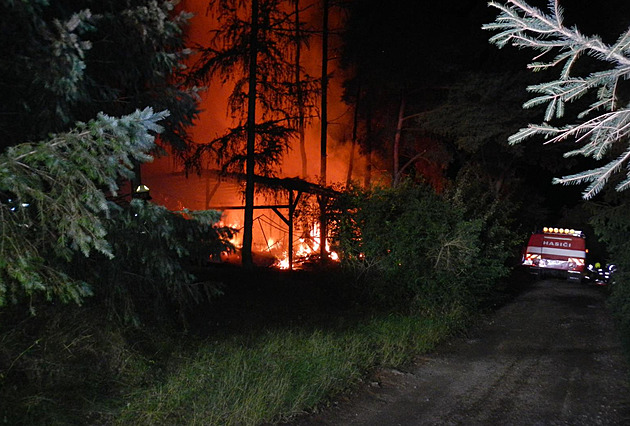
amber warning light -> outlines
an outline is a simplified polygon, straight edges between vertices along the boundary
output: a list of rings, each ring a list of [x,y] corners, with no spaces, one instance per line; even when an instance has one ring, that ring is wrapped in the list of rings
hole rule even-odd
[[[582,237],[583,235],[582,231],[571,229],[566,228],[548,227],[544,227],[543,230],[544,233],[549,234],[572,235],[570,236]]]

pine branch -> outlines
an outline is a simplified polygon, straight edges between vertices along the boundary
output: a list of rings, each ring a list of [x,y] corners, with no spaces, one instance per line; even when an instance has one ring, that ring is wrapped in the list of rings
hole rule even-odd
[[[623,55],[627,55],[630,51],[630,28],[624,35],[623,33],[612,48],[609,56],[615,54]]]

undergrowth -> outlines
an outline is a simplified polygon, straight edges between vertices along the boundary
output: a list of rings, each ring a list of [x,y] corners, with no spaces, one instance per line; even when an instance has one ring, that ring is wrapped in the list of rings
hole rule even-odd
[[[335,325],[318,326],[314,323],[281,327],[262,327],[255,332],[246,331],[201,337],[165,329],[134,329],[115,327],[96,312],[76,308],[52,321],[43,320],[45,313],[3,330],[0,336],[0,421],[9,424],[160,424],[253,425],[281,420],[317,409],[337,395],[354,387],[378,367],[398,367],[412,360],[415,355],[431,349],[438,342],[462,327],[467,321],[463,311],[457,309],[429,314],[380,313],[358,318],[338,317]]]
[[[343,330],[269,330],[261,335],[235,337],[222,342],[209,340],[201,343],[194,352],[178,355],[164,381],[135,391],[130,394],[120,416],[116,419],[119,424],[176,424],[253,425],[269,422],[312,410],[333,396],[355,385],[377,366],[397,367],[411,360],[413,356],[428,350],[462,324],[462,315],[456,313],[439,317],[410,316],[397,314],[375,317]]]

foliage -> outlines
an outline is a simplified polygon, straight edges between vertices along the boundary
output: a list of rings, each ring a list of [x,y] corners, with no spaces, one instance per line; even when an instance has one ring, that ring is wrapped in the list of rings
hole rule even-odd
[[[467,324],[466,313],[459,309],[411,315],[365,312],[361,306],[351,310],[342,302],[338,307],[338,288],[348,285],[335,274],[289,280],[279,285],[276,272],[272,283],[257,275],[245,288],[263,287],[259,290],[240,295],[234,302],[235,310],[223,305],[224,297],[209,306],[223,324],[208,335],[208,314],[203,315],[202,338],[193,332],[183,333],[169,327],[125,327],[108,319],[103,304],[49,306],[41,309],[37,316],[10,316],[7,309],[0,311],[0,409],[3,421],[9,424],[258,424],[275,421],[315,409],[363,380],[379,366],[398,368],[418,354],[431,350],[438,343]],[[330,284],[316,304],[301,291],[304,283],[316,298],[322,288],[322,280]],[[275,309],[283,311],[281,326],[267,321]],[[287,326],[287,310],[299,316],[294,324]],[[261,281],[274,287],[273,295]],[[225,322],[239,322],[226,329]],[[240,282],[244,277],[232,278],[232,283]]]
[[[503,264],[506,256],[500,256],[494,261],[490,256],[498,254],[493,244],[505,247],[500,239],[482,246],[480,238],[489,232],[492,213],[482,216],[475,214],[467,214],[461,203],[453,203],[424,186],[407,184],[395,189],[376,188],[371,190],[354,189],[345,194],[337,208],[343,213],[337,218],[336,239],[343,264],[352,271],[369,297],[393,305],[405,305],[405,301],[410,301],[420,306],[446,306],[457,304],[474,307],[488,294],[490,288],[505,271]]]
[[[123,388],[141,386],[158,377],[162,361],[179,343],[173,334],[162,329],[158,339],[146,330],[140,333],[134,328],[135,335],[128,329],[108,321],[102,306],[96,307],[69,305],[57,306],[51,308],[42,307],[36,316],[9,315],[10,307],[0,310],[0,409],[2,422],[6,424],[105,424]]]
[[[514,90],[517,81],[529,76],[518,73],[506,74],[470,73],[466,75],[457,83],[450,87],[444,103],[417,116],[417,121],[424,130],[453,140],[458,149],[466,153],[475,154],[491,142],[493,150],[500,150],[508,136],[525,114],[515,114],[512,108],[520,102],[518,94]]]
[[[74,131],[54,136],[49,140],[10,147],[0,158],[0,218],[0,306],[31,298],[31,309],[43,298],[48,301],[57,300],[81,303],[85,297],[98,290],[103,297],[122,300],[127,304],[146,304],[146,299],[122,297],[126,294],[140,296],[139,288],[149,283],[153,302],[165,302],[156,296],[164,290],[169,291],[170,301],[182,309],[186,301],[200,297],[202,289],[215,290],[194,281],[194,277],[183,269],[182,259],[205,259],[229,249],[230,229],[214,227],[219,218],[219,212],[181,212],[194,220],[188,220],[161,207],[135,200],[129,206],[121,207],[108,199],[117,195],[119,179],[131,179],[134,162],[151,160],[147,153],[155,146],[153,133],[162,130],[156,123],[167,116],[166,112],[155,114],[148,108],[118,119],[101,114],[98,118],[87,123],[79,123]],[[124,309],[121,314],[129,316],[131,309]]]
[[[630,148],[626,147],[614,153],[613,145],[618,141],[625,145],[629,132],[630,109],[625,103],[622,91],[624,83],[630,76],[630,31],[623,33],[613,45],[606,44],[597,36],[585,36],[575,26],[569,27],[564,24],[563,11],[557,0],[550,0],[547,14],[521,0],[510,0],[503,4],[492,1],[489,5],[501,11],[493,23],[486,24],[482,28],[499,32],[490,38],[490,42],[500,47],[510,44],[519,48],[529,48],[540,52],[528,66],[534,72],[562,66],[558,79],[530,86],[527,90],[538,95],[524,104],[524,108],[547,105],[543,123],[524,128],[509,138],[510,143],[517,143],[537,135],[542,135],[551,143],[569,141],[581,146],[564,153],[565,157],[581,155],[599,160],[606,158],[610,153],[618,156],[603,166],[554,180],[555,183],[570,184],[589,183],[582,195],[585,199],[591,198],[601,190],[612,175],[621,169],[630,157]],[[562,119],[569,105],[588,95],[596,98],[575,116],[575,123],[562,126],[552,124],[553,119]],[[581,57],[589,57],[595,60],[598,71],[582,75],[578,62]],[[617,184],[616,189],[620,191],[630,186],[630,173],[626,179]],[[542,60],[547,55],[554,55],[550,59]]]
[[[69,130],[76,121],[88,121],[102,111],[111,116],[122,116],[149,105],[158,110],[168,109],[172,114],[163,120],[164,131],[159,142],[174,148],[175,152],[184,153],[190,141],[185,128],[198,114],[196,88],[185,89],[182,85],[183,62],[190,53],[184,46],[183,29],[191,15],[184,12],[175,13],[172,1],[118,0],[75,2],[71,0],[50,1],[19,1],[3,0],[0,4],[0,67],[3,77],[1,82],[3,102],[0,108],[0,146],[4,147],[27,141],[44,139],[51,132],[64,132]]]
[[[34,297],[41,294],[48,300],[56,299],[78,302],[91,293],[86,283],[72,278],[55,266],[60,262],[68,262],[77,251],[87,257],[95,252],[109,258],[115,256],[107,239],[103,219],[109,215],[111,208],[104,191],[115,193],[118,189],[117,178],[131,178],[133,161],[146,161],[151,158],[146,154],[154,147],[154,136],[150,133],[162,130],[156,123],[166,116],[167,112],[155,113],[148,108],[118,119],[100,113],[98,118],[87,123],[79,123],[74,131],[53,136],[50,140],[34,143],[27,143],[8,148],[0,157],[0,210],[1,220],[0,249],[0,306],[24,297]]]
[[[475,287],[484,288],[489,292],[498,279],[506,276],[508,272],[507,266],[515,259],[519,259],[520,253],[518,253],[524,242],[525,233],[514,223],[517,216],[523,216],[519,203],[497,191],[493,191],[486,179],[486,171],[479,167],[470,166],[462,169],[458,175],[453,186],[447,195],[451,203],[463,212],[463,218],[470,221],[477,220],[480,226],[477,246],[479,250],[478,267],[474,269],[469,279]]]
[[[620,333],[627,347],[630,348],[630,242],[627,237],[630,230],[630,217],[627,212],[630,205],[630,199],[627,193],[612,193],[608,190],[604,195],[604,202],[595,203],[590,206],[593,213],[591,223],[599,239],[605,244],[609,257],[607,263],[617,265],[618,269],[614,276],[615,284],[612,288],[612,292],[608,300],[609,304],[620,323]]]
[[[153,323],[157,320],[169,320],[177,314],[184,325],[188,315],[195,306],[221,294],[219,283],[208,279],[200,280],[193,272],[193,268],[206,265],[209,260],[219,258],[221,253],[233,250],[229,240],[234,235],[230,228],[216,226],[222,216],[220,211],[192,211],[172,212],[163,207],[135,198],[128,206],[115,208],[105,223],[108,240],[116,257],[112,259],[76,256],[68,266],[68,270],[83,271],[78,275],[83,280],[90,283],[97,299],[106,306],[108,315],[126,323],[131,322],[138,326],[140,321]]]

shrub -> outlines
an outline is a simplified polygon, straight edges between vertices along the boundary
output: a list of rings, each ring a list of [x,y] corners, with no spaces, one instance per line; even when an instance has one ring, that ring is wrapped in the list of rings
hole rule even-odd
[[[611,294],[608,300],[613,313],[619,322],[621,335],[628,350],[630,351],[630,241],[627,237],[630,232],[630,216],[628,212],[630,197],[627,193],[616,193],[608,190],[605,195],[605,204],[591,204],[593,211],[591,222],[596,233],[602,242],[606,244],[606,249],[609,255],[608,262],[617,265],[618,269],[614,278],[615,283],[612,287]]]
[[[505,256],[494,260],[487,257],[495,255],[501,244],[487,235],[493,230],[490,216],[482,216],[463,207],[463,203],[455,198],[436,194],[426,186],[407,183],[394,188],[353,189],[344,194],[338,201],[334,232],[343,265],[353,274],[360,289],[372,300],[388,306],[405,305],[410,301],[417,307],[433,308],[461,304],[467,306],[475,305],[488,294],[497,279],[507,271],[504,265]]]

